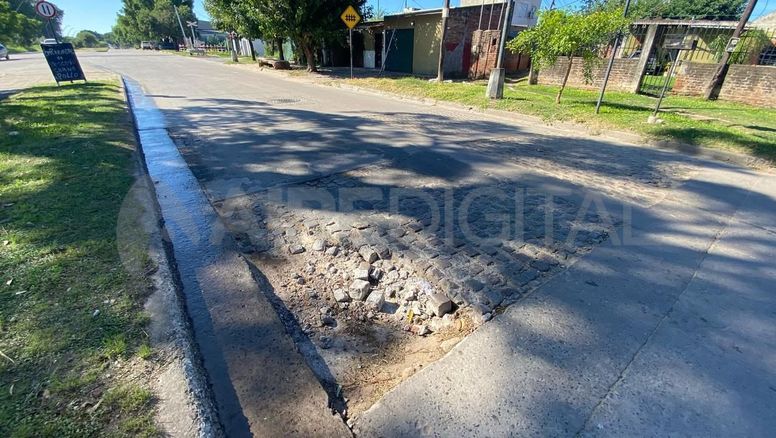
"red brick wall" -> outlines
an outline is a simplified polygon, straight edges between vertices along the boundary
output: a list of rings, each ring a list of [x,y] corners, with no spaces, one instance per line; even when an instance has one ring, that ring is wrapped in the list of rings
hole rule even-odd
[[[635,86],[635,78],[637,73],[638,59],[616,59],[614,63],[608,84],[608,90],[632,91]],[[567,85],[573,87],[595,89],[599,88],[602,82],[607,65],[607,60],[602,60],[592,69],[592,82],[587,83],[584,76],[583,62],[583,58],[574,58]],[[567,58],[559,58],[557,62],[551,67],[539,71],[538,78],[538,83],[548,85],[560,85],[565,74],[568,64]]]
[[[740,102],[765,107],[776,108],[776,67],[772,66],[732,64],[730,67],[724,83],[720,92],[719,99]],[[684,95],[703,95],[719,64],[709,64],[685,62],[678,69],[676,81],[673,92]]]
[[[500,39],[499,20],[503,4],[494,4],[491,12],[491,5],[485,5],[480,21],[480,7],[451,8],[447,24],[447,32],[445,38],[445,73],[452,76],[487,77],[491,69],[495,67],[498,43]],[[479,29],[484,30],[490,43],[494,37],[497,43],[492,47],[486,44],[480,56],[472,56],[472,46],[477,44],[474,33]],[[505,57],[505,68],[509,71],[514,71],[520,68],[527,68],[528,57],[512,54],[507,51]]]
[[[718,64],[702,63],[682,62],[682,64],[677,66],[676,71],[676,80],[672,92],[676,94],[685,95],[703,95],[706,88],[715,73]]]

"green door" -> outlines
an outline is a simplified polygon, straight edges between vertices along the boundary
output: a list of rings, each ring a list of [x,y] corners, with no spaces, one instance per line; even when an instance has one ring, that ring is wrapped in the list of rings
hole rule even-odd
[[[386,39],[389,45],[386,53],[385,70],[397,72],[412,73],[413,65],[414,29],[396,29],[386,31]]]

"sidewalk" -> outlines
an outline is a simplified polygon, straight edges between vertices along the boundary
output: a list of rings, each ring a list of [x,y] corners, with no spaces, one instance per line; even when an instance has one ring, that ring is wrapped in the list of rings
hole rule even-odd
[[[633,236],[639,243],[626,246],[603,245],[463,341],[445,357],[403,383],[356,420],[355,432],[362,436],[508,436],[513,434],[550,436],[593,435],[769,436],[776,427],[771,408],[776,405],[776,297],[773,293],[776,247],[776,178],[734,168],[708,170],[677,189],[672,197],[654,208],[633,211]]]

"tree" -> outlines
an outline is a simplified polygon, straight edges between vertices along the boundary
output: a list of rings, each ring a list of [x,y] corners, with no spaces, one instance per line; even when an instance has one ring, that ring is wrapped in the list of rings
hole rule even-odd
[[[25,46],[29,46],[44,33],[44,22],[35,14],[32,4],[26,0],[19,4],[17,8],[12,8],[8,1],[0,1],[0,35],[6,44],[16,44]],[[55,20],[54,25],[57,29],[60,22]]]
[[[76,35],[72,40],[72,44],[77,48],[94,48],[104,44],[102,42],[102,37],[99,33],[87,30],[82,30],[76,34]]]
[[[512,52],[527,53],[531,55],[532,62],[540,69],[554,65],[560,57],[566,57],[568,64],[555,101],[559,104],[576,56],[582,57],[585,77],[588,82],[592,77],[592,69],[600,60],[600,49],[614,38],[618,32],[626,31],[630,21],[623,17],[622,8],[605,8],[600,10],[571,12],[560,10],[550,10],[540,13],[537,26],[522,32],[506,45]]]
[[[316,71],[315,54],[322,43],[343,40],[345,27],[338,16],[350,5],[368,14],[363,17],[368,17],[369,10],[365,9],[366,0],[206,0],[206,6],[220,27],[232,28],[247,35],[254,36],[258,35],[281,46],[284,39],[291,39],[303,50],[309,71]]]
[[[246,37],[250,40],[262,38],[261,25],[258,12],[255,1],[248,0],[244,1],[222,0],[205,0],[205,8],[213,20],[214,27],[221,30],[230,31],[235,31],[239,34]],[[253,51],[253,45],[250,44],[251,54],[255,61],[255,54]]]
[[[729,20],[734,21],[740,18],[747,0],[640,0],[632,7],[632,15],[636,18],[698,19],[721,20]]]
[[[193,11],[193,0],[123,0],[123,7],[118,16],[112,32],[117,42],[129,45],[135,45],[144,40],[156,40],[167,39],[177,41],[182,37],[175,12],[174,6],[177,6],[182,21],[197,21]]]

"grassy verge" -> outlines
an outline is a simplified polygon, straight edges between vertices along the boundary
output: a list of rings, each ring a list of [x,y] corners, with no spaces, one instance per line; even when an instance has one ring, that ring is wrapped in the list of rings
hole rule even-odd
[[[17,45],[6,46],[10,54],[16,54],[28,52],[37,52],[41,51],[40,45],[34,44],[36,45],[24,46],[15,46]]]
[[[109,47],[101,47],[89,48],[83,47],[85,48],[77,48],[76,50],[80,52],[107,52],[110,50]]]
[[[92,436],[96,435],[141,436],[156,435],[152,395],[136,372],[149,352],[144,329],[148,319],[142,307],[149,288],[143,271],[129,270],[122,264],[117,244],[117,225],[122,202],[134,180],[133,136],[118,82],[94,82],[69,86],[31,88],[0,102],[0,281],[0,436]],[[142,261],[148,270],[147,256]]]
[[[656,99],[648,96],[626,93],[608,92],[600,115],[593,114],[598,92],[578,89],[566,89],[560,106],[554,103],[557,86],[529,86],[523,81],[508,85],[505,91],[505,98],[500,101],[491,101],[485,97],[485,83],[446,83],[438,84],[415,78],[383,79],[368,78],[350,80],[351,84],[399,94],[461,103],[480,108],[491,108],[538,116],[549,122],[556,121],[571,121],[588,125],[596,132],[611,129],[635,132],[651,139],[677,141],[691,145],[722,148],[750,154],[776,163],[776,110],[720,101],[711,102],[692,97],[670,96],[664,100],[660,117],[665,121],[661,124],[648,124],[647,119],[655,105]]]

